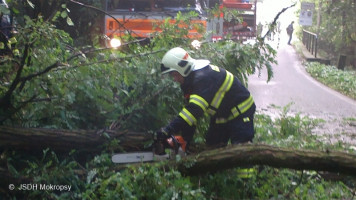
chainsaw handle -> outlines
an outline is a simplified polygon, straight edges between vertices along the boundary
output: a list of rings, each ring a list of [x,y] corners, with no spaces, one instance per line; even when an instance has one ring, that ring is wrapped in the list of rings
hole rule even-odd
[[[175,136],[171,135],[166,139],[164,140],[155,140],[154,143],[154,153],[158,155],[160,155],[165,154],[165,150],[166,148],[170,148],[174,150],[175,153],[178,153],[179,149],[181,145],[179,141],[177,140]]]
[[[171,146],[177,155],[180,145],[179,141],[177,140],[175,136],[171,135],[170,138],[172,139],[173,145],[174,146]]]
[[[161,155],[165,154],[165,146],[166,146],[162,140],[155,140],[153,146],[153,153],[157,155]]]

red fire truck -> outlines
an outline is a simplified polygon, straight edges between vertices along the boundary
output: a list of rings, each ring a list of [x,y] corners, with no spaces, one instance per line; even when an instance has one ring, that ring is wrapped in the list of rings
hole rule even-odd
[[[223,22],[223,34],[225,37],[229,35],[231,39],[240,39],[251,38],[256,37],[256,15],[257,1],[245,0],[223,0],[222,3],[222,7],[223,7],[229,10],[236,10],[240,12],[239,17],[241,17],[241,20],[233,20],[229,21],[225,19]]]
[[[117,41],[125,35],[129,34],[134,37],[141,38],[151,37],[153,33],[161,31],[159,28],[159,24],[164,22],[165,19],[170,18],[171,23],[175,23],[175,18],[178,12],[184,13],[193,11],[197,13],[198,17],[191,19],[191,24],[200,24],[205,28],[211,40],[215,40],[222,39],[229,36],[233,39],[239,39],[242,37],[254,37],[256,33],[256,0],[225,0],[221,1],[217,0],[106,0],[105,6],[106,12],[110,14],[105,16],[105,35],[113,42],[110,46],[114,46]],[[207,10],[217,6],[227,9],[238,10],[243,21],[235,20],[230,21],[224,20],[223,9],[221,10],[221,14],[212,18],[207,16]],[[202,36],[195,28],[190,28],[188,35],[189,38],[201,38]],[[181,27],[188,27],[182,24]]]

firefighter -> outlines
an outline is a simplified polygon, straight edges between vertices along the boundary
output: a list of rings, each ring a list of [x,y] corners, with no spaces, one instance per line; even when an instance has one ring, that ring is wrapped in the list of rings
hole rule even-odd
[[[1,1],[0,6],[1,7],[0,14],[0,55],[19,55],[19,50],[15,48],[13,48],[17,42],[16,37],[13,35],[17,32],[13,29],[12,24],[9,15],[4,13],[5,10],[8,10],[8,6],[5,1]]]
[[[158,139],[163,139],[168,137],[173,134],[181,133],[188,146],[191,141],[195,130],[197,121],[204,113],[208,113],[211,117],[210,126],[206,136],[206,145],[216,147],[228,145],[229,140],[234,144],[252,142],[254,135],[254,127],[253,120],[256,107],[249,91],[242,84],[239,79],[226,70],[212,64],[207,60],[203,60],[193,59],[183,48],[177,47],[168,51],[163,57],[161,65],[162,74],[169,73],[175,82],[179,83],[184,94],[187,104],[181,111],[176,118],[165,127],[159,130],[156,135]]]

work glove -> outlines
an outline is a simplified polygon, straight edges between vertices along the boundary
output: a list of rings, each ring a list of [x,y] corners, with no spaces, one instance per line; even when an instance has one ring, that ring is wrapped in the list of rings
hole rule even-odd
[[[167,139],[171,136],[170,135],[166,129],[164,128],[163,128],[159,129],[159,130],[155,132],[154,139],[155,140],[156,140],[162,141]]]
[[[170,136],[166,130],[165,128],[162,128],[160,129],[154,133],[154,144],[155,154],[160,155],[164,155],[165,153],[165,148],[167,145],[167,140]]]

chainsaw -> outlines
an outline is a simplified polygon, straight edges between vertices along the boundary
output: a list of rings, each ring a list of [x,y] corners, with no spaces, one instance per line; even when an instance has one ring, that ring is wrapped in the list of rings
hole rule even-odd
[[[163,140],[155,140],[152,146],[152,151],[150,152],[138,152],[122,153],[116,154],[112,156],[112,162],[121,164],[146,162],[157,161],[168,160],[173,158],[177,155],[184,157],[186,153],[186,142],[183,138],[182,136],[171,136],[167,139]]]

